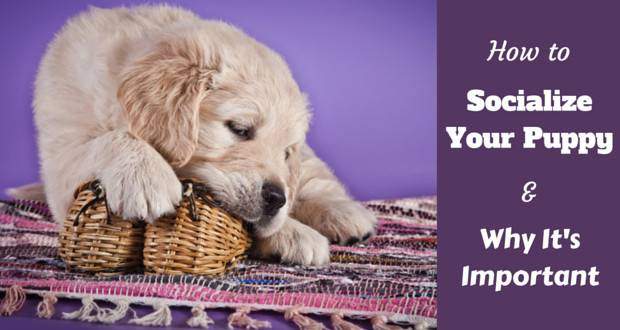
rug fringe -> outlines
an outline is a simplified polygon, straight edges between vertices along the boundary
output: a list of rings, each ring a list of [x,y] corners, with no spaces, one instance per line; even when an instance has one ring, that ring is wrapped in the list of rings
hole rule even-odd
[[[4,298],[0,304],[0,315],[9,316],[15,312],[20,310],[23,306],[25,302],[26,298],[25,292],[21,286],[17,285],[13,285],[7,289]]]
[[[301,330],[322,330],[327,328],[321,323],[301,314],[299,311],[299,307],[293,307],[286,310],[284,315],[285,319],[293,322]]]
[[[387,324],[388,320],[388,317],[384,315],[375,315],[371,320],[372,329],[375,330],[401,330],[406,329],[404,330],[410,329],[412,328],[403,328],[399,326],[395,325],[391,325]],[[418,330],[423,330],[426,328],[421,328],[423,329],[415,329]]]
[[[163,302],[157,302],[152,305],[154,311],[139,318],[130,306],[130,301],[126,299],[111,302],[115,304],[115,308],[105,308],[99,307],[92,296],[82,297],[82,305],[77,311],[61,313],[63,319],[112,324],[124,318],[131,309],[133,316],[127,323],[145,326],[170,326],[172,322],[172,316],[169,306]],[[244,306],[236,309],[228,318],[228,329],[243,328],[247,330],[255,330],[263,328],[271,328],[271,323],[267,321],[254,319],[248,315],[253,309]],[[25,290],[20,285],[13,285],[7,289],[4,297],[0,303],[0,315],[9,316],[18,311],[24,306],[26,298]],[[284,319],[291,321],[301,330],[323,330],[327,329],[322,323],[300,313],[300,307],[296,306],[285,310]],[[43,300],[38,303],[36,314],[39,318],[51,319],[55,312],[55,305],[58,300],[57,296],[51,292],[38,293]],[[202,303],[191,308],[192,315],[186,322],[187,326],[207,329],[210,324],[215,322],[208,315]],[[344,319],[343,313],[337,311],[330,316],[333,330],[361,330],[362,328]],[[385,315],[376,315],[370,319],[373,330],[412,330],[396,325],[388,324],[389,318]],[[415,323],[413,330],[429,330],[429,323],[422,319]]]
[[[92,315],[93,310],[98,313],[99,307],[94,301],[93,297],[83,297],[82,300],[82,304],[81,308],[73,312],[67,313],[62,313],[62,318],[70,320],[76,319],[89,322],[93,322],[97,320],[96,314]]]
[[[240,307],[233,313],[228,317],[228,325],[229,329],[233,329],[235,327],[244,328],[247,330],[254,330],[262,328],[271,328],[271,323],[267,321],[263,321],[254,319],[248,316],[248,313],[252,310],[248,307]]]
[[[54,306],[58,299],[53,293],[49,292],[41,294],[42,300],[37,306],[37,311],[36,315],[40,318],[50,319],[55,312],[55,306]]]
[[[68,320],[73,320],[77,319],[81,321],[91,322],[95,322],[97,320],[97,316],[92,314],[93,311],[97,312],[100,308],[92,297],[83,297],[82,300],[82,307],[76,311],[69,313],[62,313],[62,318]]]
[[[124,318],[130,309],[130,305],[128,301],[124,299],[121,299],[113,303],[116,305],[115,308],[100,308],[97,312],[96,318],[99,322],[107,324],[112,324]]]
[[[125,317],[128,310],[130,309],[128,300],[122,299],[112,303],[116,304],[115,308],[102,308],[98,306],[93,297],[84,297],[82,300],[82,304],[81,308],[73,312],[65,313],[62,314],[62,319],[75,320],[75,319],[88,322],[99,322],[107,324],[112,324]],[[44,297],[44,299],[38,306],[38,310],[37,315],[40,317],[50,318],[54,311],[53,303],[57,302],[55,296],[51,296],[49,297]]]
[[[199,327],[207,329],[209,324],[213,324],[214,322],[206,313],[204,305],[200,304],[191,308],[192,317],[187,320],[186,324],[191,327]]]
[[[429,328],[429,326],[427,322],[425,321],[421,321],[417,323],[414,328],[416,330],[428,330]]]
[[[332,323],[332,326],[334,330],[362,330],[362,328],[352,323],[345,320],[344,321],[343,314],[341,313],[333,313],[330,318]]]
[[[154,312],[151,313],[138,318],[137,315],[129,321],[130,324],[134,324],[146,326],[170,326],[172,322],[172,315],[169,307],[164,303],[158,303],[153,304]]]

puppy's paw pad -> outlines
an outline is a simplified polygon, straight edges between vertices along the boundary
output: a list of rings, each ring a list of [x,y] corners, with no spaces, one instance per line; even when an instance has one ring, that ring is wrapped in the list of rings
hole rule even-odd
[[[361,240],[357,237],[352,237],[348,239],[345,243],[345,245],[353,245],[359,242]]]
[[[377,220],[374,215],[360,204],[353,201],[343,201],[331,203],[325,206],[317,230],[322,234],[329,238],[332,243],[343,245],[352,245],[370,238],[373,234]]]
[[[292,231],[284,230],[266,238],[259,239],[256,244],[255,255],[261,258],[272,260],[274,256],[279,257],[279,261],[283,263],[298,264],[306,266],[319,266],[327,264],[330,260],[329,241],[322,235],[312,228],[302,225]]]
[[[330,258],[329,245],[327,238],[312,229],[308,228],[310,230],[292,241],[286,252],[282,254],[282,261],[290,263],[299,264],[307,266],[320,266],[329,263]]]
[[[373,232],[368,232],[370,233],[367,233],[360,238],[361,237],[351,237],[343,244],[349,246],[354,245],[358,243],[362,243],[366,241],[373,236]],[[336,242],[332,244],[336,244],[339,242]]]
[[[282,256],[274,253],[269,256],[265,258],[264,259],[271,262],[278,263],[282,262]]]

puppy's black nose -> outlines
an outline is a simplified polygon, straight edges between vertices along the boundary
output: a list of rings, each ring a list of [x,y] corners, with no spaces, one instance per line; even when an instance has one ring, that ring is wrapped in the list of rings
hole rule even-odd
[[[264,203],[263,214],[267,216],[274,216],[278,211],[286,202],[286,198],[283,189],[279,186],[268,182],[263,185],[262,190],[262,196]]]

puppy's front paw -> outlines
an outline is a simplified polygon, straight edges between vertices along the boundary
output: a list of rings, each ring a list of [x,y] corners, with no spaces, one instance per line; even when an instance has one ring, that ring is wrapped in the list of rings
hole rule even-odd
[[[255,244],[255,255],[262,258],[279,258],[282,262],[298,264],[308,266],[319,266],[329,263],[329,241],[325,237],[315,230],[293,219],[288,219],[284,226],[277,233],[265,238],[259,238]]]
[[[304,215],[313,219],[311,225],[332,242],[343,245],[350,245],[367,239],[373,235],[377,221],[376,217],[359,203],[351,200],[342,200],[340,201],[331,201],[317,205],[310,209],[312,213]]]
[[[105,190],[108,204],[113,213],[125,219],[138,219],[151,222],[166,214],[171,214],[175,212],[175,208],[180,202],[182,195],[182,185],[171,167],[162,160],[164,159],[129,167],[127,166],[120,168],[109,167],[101,173],[100,179]]]

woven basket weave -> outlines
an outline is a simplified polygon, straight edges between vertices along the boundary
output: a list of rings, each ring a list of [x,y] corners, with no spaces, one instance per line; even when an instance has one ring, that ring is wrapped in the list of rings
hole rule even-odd
[[[128,221],[113,215],[109,211],[102,186],[98,181],[92,181],[79,187],[75,193],[75,200],[69,210],[68,215],[59,234],[60,247],[59,254],[64,261],[68,270],[110,275],[122,273],[140,268],[145,227],[142,223]]]
[[[250,246],[252,241],[246,229],[241,221],[236,219],[220,208],[216,204],[208,194],[203,184],[189,180],[183,180],[183,199],[175,217],[164,217],[159,219],[153,224],[147,225],[144,246],[144,265],[147,272],[176,275],[183,274],[206,275],[218,275],[223,273],[241,259]]]

